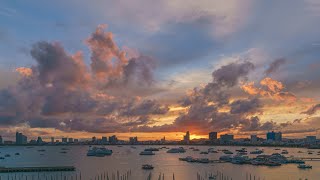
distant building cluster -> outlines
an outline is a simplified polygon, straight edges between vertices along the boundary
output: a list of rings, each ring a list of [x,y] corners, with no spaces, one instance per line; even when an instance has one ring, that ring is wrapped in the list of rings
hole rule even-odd
[[[20,132],[16,132],[16,136],[15,141],[3,140],[2,136],[0,136],[0,145],[126,145],[124,144],[132,145],[136,145],[169,144],[175,145],[177,144],[182,145],[186,144],[205,145],[241,145],[270,146],[288,146],[299,147],[320,148],[320,142],[316,136],[307,136],[302,139],[286,139],[282,138],[282,132],[276,132],[272,131],[266,133],[265,138],[258,137],[258,135],[254,134],[250,135],[250,138],[235,139],[233,134],[220,134],[220,137],[218,139],[218,132],[211,132],[208,134],[208,138],[196,139],[191,139],[189,130],[188,130],[181,141],[167,141],[164,136],[161,140],[139,141],[137,136],[131,137],[126,141],[124,140],[119,140],[116,135],[108,136],[110,137],[103,136],[100,138],[95,137],[95,136],[88,140],[80,140],[75,138],[69,137],[62,137],[61,140],[54,137],[51,137],[48,142],[44,141],[41,137],[29,141],[27,136]]]

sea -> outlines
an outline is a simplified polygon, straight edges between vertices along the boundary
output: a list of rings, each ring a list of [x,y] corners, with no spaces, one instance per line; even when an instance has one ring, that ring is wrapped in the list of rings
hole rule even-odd
[[[218,153],[200,154],[201,151],[206,151],[210,148],[217,150],[227,149],[235,153],[237,149],[246,148],[248,152],[258,149],[263,149],[265,154],[279,153],[285,149],[289,152],[285,156],[290,156],[308,158],[319,158],[318,150],[313,150],[302,148],[288,148],[281,147],[281,150],[275,150],[275,147],[252,147],[230,146],[182,146],[187,150],[185,153],[175,154],[167,153],[165,148],[155,152],[155,155],[147,156],[138,155],[143,149],[152,147],[159,148],[164,146],[152,146],[138,145],[133,147],[129,145],[117,146],[104,146],[107,148],[113,150],[113,155],[102,157],[91,157],[86,155],[89,146],[81,145],[83,146],[36,146],[32,147],[24,146],[4,146],[0,148],[0,156],[3,157],[7,154],[11,156],[0,160],[0,167],[25,167],[48,166],[74,166],[77,170],[70,172],[51,172],[29,173],[24,172],[16,173],[0,173],[0,178],[6,180],[14,180],[19,179],[28,180],[49,179],[95,180],[112,179],[112,175],[117,180],[126,180],[143,180],[152,179],[156,180],[160,179],[171,180],[197,180],[200,178],[207,180],[210,174],[219,174],[220,179],[223,174],[223,179],[234,180],[252,180],[306,180],[320,180],[320,161],[306,161],[306,164],[312,165],[312,169],[301,169],[297,168],[297,164],[285,164],[275,167],[257,166],[246,164],[240,165],[228,163],[211,163],[207,164],[191,163],[179,160],[179,158],[190,156],[197,158],[207,158],[211,160],[216,160],[224,154],[220,150]],[[152,170],[145,170],[141,168],[143,164],[151,164],[155,168]],[[199,149],[199,151],[192,151],[191,147]],[[165,146],[168,148],[174,148],[180,146]],[[248,154],[248,156],[253,157],[257,155]],[[313,154],[308,154],[308,151],[313,151]],[[14,155],[17,153],[21,155]],[[302,153],[297,152],[302,151]]]

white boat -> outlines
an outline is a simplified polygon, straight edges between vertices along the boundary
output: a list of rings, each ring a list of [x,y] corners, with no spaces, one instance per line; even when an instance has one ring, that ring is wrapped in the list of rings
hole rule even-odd
[[[156,154],[152,151],[144,151],[140,152],[140,155],[154,155]]]
[[[90,147],[88,151],[87,152],[87,156],[92,156],[103,157],[107,155],[111,155],[113,152],[113,151],[104,147]]]
[[[149,170],[155,169],[154,168],[152,165],[148,164],[144,164],[143,166],[142,164],[142,169]]]
[[[180,148],[173,148],[167,151],[167,153],[185,153],[186,152],[184,148],[182,147],[178,147]]]

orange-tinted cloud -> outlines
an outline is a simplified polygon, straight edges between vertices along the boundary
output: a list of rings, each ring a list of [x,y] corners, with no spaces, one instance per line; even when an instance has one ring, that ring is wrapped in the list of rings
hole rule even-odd
[[[19,73],[21,75],[27,77],[31,76],[33,73],[32,69],[31,68],[23,67],[18,67],[20,68],[16,68],[15,71]]]

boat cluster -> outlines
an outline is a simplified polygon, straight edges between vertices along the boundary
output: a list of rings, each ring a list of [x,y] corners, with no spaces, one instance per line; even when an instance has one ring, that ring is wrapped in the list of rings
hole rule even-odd
[[[229,155],[225,155],[220,157],[219,160],[232,163],[235,164],[249,164],[256,165],[275,166],[280,166],[283,164],[287,164],[291,163],[298,164],[303,164],[305,163],[303,160],[294,158],[292,157],[288,158],[278,153],[274,153],[271,155],[259,155],[254,158],[249,158],[248,156],[238,155],[233,156],[233,157]]]
[[[111,152],[113,151],[104,147],[92,147],[90,146],[88,151],[87,152],[87,156],[103,157],[105,156],[112,155],[113,152]]]
[[[180,161],[184,161],[192,163],[210,163],[214,161],[212,161],[207,158],[194,158],[190,156],[188,156],[184,158],[179,158]]]

